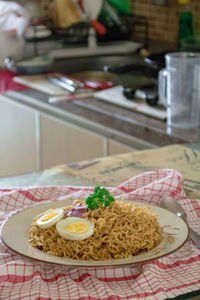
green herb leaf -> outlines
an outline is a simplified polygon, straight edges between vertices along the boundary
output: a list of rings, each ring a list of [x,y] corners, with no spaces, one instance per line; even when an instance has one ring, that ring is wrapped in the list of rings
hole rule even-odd
[[[94,190],[94,193],[89,196],[85,201],[89,209],[90,208],[92,210],[99,208],[99,206],[104,205],[105,207],[109,206],[111,202],[115,200],[113,196],[104,188],[100,188],[100,186],[96,186]]]

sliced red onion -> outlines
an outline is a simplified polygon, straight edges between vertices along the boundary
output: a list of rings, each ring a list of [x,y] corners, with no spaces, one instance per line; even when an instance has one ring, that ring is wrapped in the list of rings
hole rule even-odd
[[[65,217],[75,217],[84,218],[87,206],[85,205],[80,204],[82,203],[78,203],[76,206],[72,207],[69,211],[65,212]]]

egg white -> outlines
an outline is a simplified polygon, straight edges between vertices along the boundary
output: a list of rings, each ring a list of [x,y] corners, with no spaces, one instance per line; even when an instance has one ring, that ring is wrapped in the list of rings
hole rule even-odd
[[[57,208],[59,209],[52,209],[47,211],[38,218],[36,222],[36,225],[43,229],[46,229],[55,224],[61,219],[63,218],[64,214],[64,210],[61,208]],[[49,215],[49,214],[54,213],[57,215],[51,217],[50,219],[44,221],[43,219]]]
[[[93,224],[89,221],[85,219],[76,217],[67,217],[67,218],[60,220],[56,225],[56,229],[59,235],[64,238],[70,240],[83,240],[91,236],[94,232]],[[73,224],[75,224],[76,223],[80,223],[86,225],[87,227],[85,231],[81,233],[72,232],[68,230],[67,230],[66,226]]]

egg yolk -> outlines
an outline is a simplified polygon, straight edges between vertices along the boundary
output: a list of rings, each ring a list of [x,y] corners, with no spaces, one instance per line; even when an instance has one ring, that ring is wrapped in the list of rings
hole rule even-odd
[[[68,224],[69,225],[65,226],[65,230],[66,230],[73,233],[82,233],[88,230],[89,228],[90,227],[86,224],[79,222],[74,222],[76,223]]]
[[[40,220],[44,222],[49,220],[58,214],[57,212],[52,212],[47,214]]]

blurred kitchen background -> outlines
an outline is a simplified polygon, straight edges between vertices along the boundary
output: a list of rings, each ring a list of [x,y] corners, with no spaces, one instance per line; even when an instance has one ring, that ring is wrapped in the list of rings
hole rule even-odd
[[[153,52],[161,50],[176,50],[181,38],[192,38],[192,47],[200,48],[200,41],[198,38],[200,34],[200,4],[198,0],[125,0],[122,1],[112,0],[101,2],[101,9],[96,13],[97,19],[105,26],[106,34],[101,27],[97,29],[97,38],[99,42],[111,40],[132,40],[142,42],[143,46]],[[43,48],[43,51],[52,47],[57,48],[73,44],[77,44],[83,42],[90,30],[85,22],[88,17],[88,12],[84,10],[84,1],[72,0],[65,1],[59,0],[18,0],[29,12],[31,16],[31,24],[38,25],[45,25],[48,27],[34,26],[35,29],[29,27],[25,34],[26,42],[33,42],[33,35],[37,36],[36,40],[40,42],[38,49]],[[45,40],[52,41],[48,44],[40,43]],[[52,43],[57,39],[57,44]],[[98,3],[96,8],[98,11]]]
[[[130,9],[128,12],[140,17],[145,17],[148,23],[148,36],[149,40],[156,42],[161,41],[170,42],[176,44],[178,40],[179,20],[181,13],[185,11],[190,11],[193,17],[194,33],[195,37],[200,35],[200,2],[197,0],[189,0],[191,1],[183,0],[146,0],[114,1],[106,1],[115,9],[117,8],[122,11],[127,12],[124,4],[119,5],[119,3],[126,2]],[[50,8],[52,4],[52,0],[41,0],[39,1],[44,13],[44,17],[47,21],[52,16]]]
[[[199,0],[184,1],[172,0],[130,0],[130,9],[133,14],[137,16],[142,16],[146,17],[148,21],[149,31],[149,39],[156,41],[164,41],[176,43],[177,42],[177,38],[179,19],[179,14],[185,9],[184,4],[189,3],[190,7],[189,8],[193,15],[194,19],[194,27],[196,35],[200,35],[200,4]],[[49,7],[52,1],[50,0],[40,0],[41,7],[43,8],[45,14],[45,18],[50,18],[50,12]],[[120,1],[123,2],[123,0]],[[109,2],[112,3],[112,1]]]
[[[159,147],[174,144],[197,143],[200,139],[200,110],[199,106],[200,90],[199,86],[200,46],[200,1],[194,0],[22,0],[15,1],[0,1],[0,109],[1,113],[0,124],[1,149],[0,147],[1,177],[39,171],[53,166],[122,153]],[[165,66],[165,53],[180,51],[195,52],[196,61],[191,55],[180,56],[175,64],[177,76],[172,78],[173,84],[161,89],[158,78]],[[169,116],[166,98],[159,97],[159,90],[167,90],[170,98],[174,100],[176,108],[178,101],[178,117],[182,122],[173,127]],[[198,68],[194,68],[194,62]]]
[[[98,0],[94,1],[86,0],[18,0],[17,2],[21,4],[29,14],[28,26],[23,35],[26,42],[26,48],[24,51],[26,55],[37,54],[42,52],[65,48],[73,46],[88,46],[93,48],[103,42],[127,40],[140,43],[139,51],[144,48],[150,52],[140,52],[147,57],[149,53],[162,51],[164,52],[177,50],[191,50],[199,51],[200,47],[200,20],[199,16],[200,12],[200,4],[198,0],[122,0]],[[58,51],[53,54],[54,57],[61,57],[64,52]],[[112,49],[108,49],[106,54],[112,54]],[[2,3],[13,3],[10,1],[0,1]],[[4,22],[1,16],[0,23]],[[126,45],[131,47],[131,43]],[[88,52],[89,56],[92,53]]]

